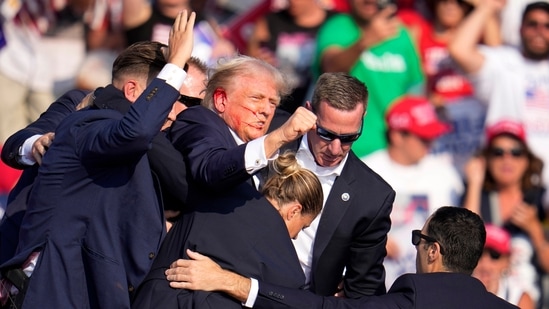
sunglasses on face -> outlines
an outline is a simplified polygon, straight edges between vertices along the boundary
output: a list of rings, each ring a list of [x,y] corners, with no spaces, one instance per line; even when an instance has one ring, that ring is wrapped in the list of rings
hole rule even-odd
[[[507,154],[511,155],[512,157],[517,158],[521,157],[525,155],[525,150],[521,148],[517,148],[505,149],[498,147],[492,147],[489,152],[490,156],[495,157],[503,157]]]
[[[489,255],[492,260],[499,260],[501,258],[502,254],[492,249],[484,249],[484,253],[490,254]]]
[[[339,139],[342,144],[347,144],[351,143],[355,141],[361,136],[362,130],[362,125],[359,132],[351,134],[345,134],[339,135],[332,132],[322,127],[317,123],[316,128],[316,134],[322,139],[330,142],[336,139]]]
[[[202,100],[202,99],[194,97],[192,97],[181,94],[178,100],[178,101],[182,103],[188,107],[199,105],[201,104]]]
[[[414,246],[418,246],[420,243],[422,238],[428,242],[433,243],[438,243],[440,247],[440,252],[443,256],[444,254],[444,249],[440,243],[440,242],[436,240],[436,239],[429,236],[425,235],[421,233],[421,230],[413,230],[412,233],[412,243]]]

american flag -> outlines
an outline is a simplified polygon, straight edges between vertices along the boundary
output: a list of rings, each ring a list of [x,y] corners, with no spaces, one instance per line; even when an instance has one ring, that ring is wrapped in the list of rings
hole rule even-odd
[[[549,89],[539,87],[531,88],[527,89],[526,94],[526,98],[525,103],[528,108],[532,108],[549,109]]]

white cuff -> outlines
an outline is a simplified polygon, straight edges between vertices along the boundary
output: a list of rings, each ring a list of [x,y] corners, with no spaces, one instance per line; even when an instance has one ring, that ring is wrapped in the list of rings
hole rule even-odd
[[[168,62],[157,76],[157,78],[165,80],[167,84],[171,85],[171,86],[179,91],[187,75],[187,73],[181,68],[176,65]]]
[[[259,285],[258,287],[258,282],[256,279],[252,278],[250,278],[251,282],[251,285],[247,300],[242,305],[248,308],[253,308],[254,305],[258,295]]]
[[[20,147],[18,152],[19,156],[19,162],[22,164],[31,166],[35,164],[37,162],[36,161],[32,154],[32,148],[35,141],[43,135],[34,135],[25,140],[25,141],[21,147]]]
[[[263,137],[258,138],[247,143],[245,153],[245,166],[247,171],[250,175],[255,173],[267,165],[268,161],[266,157],[264,146],[264,141],[266,136],[261,136]]]

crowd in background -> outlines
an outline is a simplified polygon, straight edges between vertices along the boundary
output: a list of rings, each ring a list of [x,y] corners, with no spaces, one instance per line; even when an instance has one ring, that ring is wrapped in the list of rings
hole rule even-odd
[[[2,1],[0,37],[0,145],[14,133],[38,118],[56,98],[71,89],[92,90],[110,83],[112,63],[118,54],[132,43],[151,40],[167,44],[173,22],[180,11],[189,10],[197,12],[192,55],[214,69],[219,61],[242,53],[262,60],[281,70],[292,89],[279,108],[290,113],[310,101],[317,78],[324,72],[346,72],[368,86],[368,103],[360,137],[351,148],[357,156],[391,185],[396,192],[384,264],[387,274],[385,283],[388,289],[397,277],[415,270],[415,250],[409,246],[409,231],[419,228],[438,207],[449,205],[462,206],[480,214],[487,225],[486,249],[474,273],[491,292],[523,308],[547,308],[549,293],[547,274],[549,270],[548,229],[549,194],[545,193],[549,180],[549,2],[527,0],[404,0],[396,1],[352,0],[346,1],[290,0],[258,1],[168,0],[91,0],[55,1],[28,0],[24,1]],[[4,214],[8,194],[21,173],[0,164],[0,216]]]

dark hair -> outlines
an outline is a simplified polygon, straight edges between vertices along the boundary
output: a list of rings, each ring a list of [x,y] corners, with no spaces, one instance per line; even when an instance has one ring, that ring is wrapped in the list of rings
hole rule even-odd
[[[316,83],[311,102],[313,111],[318,111],[321,103],[325,102],[329,105],[339,110],[350,111],[355,109],[357,105],[362,104],[364,105],[364,109],[366,112],[368,99],[368,93],[367,86],[362,82],[356,78],[345,73],[339,72],[333,72],[331,73],[323,73],[318,79]]]
[[[431,18],[434,20],[436,19],[436,5],[441,2],[446,1],[444,0],[425,0],[425,5]],[[458,4],[463,7],[465,11],[464,15],[468,15],[469,13],[473,11],[474,7],[473,5],[463,0],[457,0]]]
[[[288,152],[279,155],[277,159],[270,162],[270,176],[263,187],[262,192],[265,197],[275,200],[280,206],[291,202],[298,201],[302,206],[301,214],[311,214],[315,216],[319,214],[322,208],[323,202],[323,192],[320,182],[315,174],[309,170],[304,168],[299,165],[293,152]]]
[[[520,143],[526,154],[528,160],[528,164],[527,168],[522,176],[521,185],[522,190],[528,190],[540,186],[541,176],[544,163],[542,160],[533,153],[526,143],[512,134],[503,133],[492,138],[491,141],[500,136],[506,136]],[[494,191],[498,189],[498,185],[496,181],[488,168],[486,168],[483,186],[484,190],[489,191]],[[482,156],[489,161],[492,144],[487,144],[481,151]]]
[[[145,77],[148,85],[158,74],[166,64],[167,62],[164,55],[164,50],[167,46],[164,44],[158,42],[148,41],[143,41],[132,44],[119,54],[113,63],[112,74],[112,81],[114,82],[118,79],[126,75],[130,75],[138,77]]]
[[[548,14],[549,14],[549,3],[542,1],[537,1],[539,2],[534,2],[527,5],[524,10],[523,12],[521,21],[524,22],[525,19],[528,14],[532,11],[537,10],[541,10]]]
[[[449,206],[444,206],[437,209],[430,218],[426,231],[428,235],[436,239],[445,250],[442,259],[443,264],[449,271],[467,274],[471,274],[476,266],[483,252],[486,237],[486,233],[483,221],[479,215],[465,208]]]

